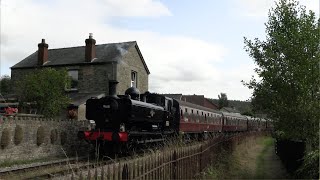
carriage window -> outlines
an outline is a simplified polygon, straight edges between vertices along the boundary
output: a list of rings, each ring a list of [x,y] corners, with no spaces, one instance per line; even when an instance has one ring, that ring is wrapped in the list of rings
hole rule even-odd
[[[193,113],[193,108],[191,111],[192,115]]]
[[[198,114],[199,114],[198,110],[197,113]]]
[[[202,114],[203,116],[203,111]]]
[[[185,110],[186,114],[188,111],[188,109],[186,107]]]
[[[182,116],[183,115],[183,111],[182,108],[180,113],[182,113],[180,115]]]

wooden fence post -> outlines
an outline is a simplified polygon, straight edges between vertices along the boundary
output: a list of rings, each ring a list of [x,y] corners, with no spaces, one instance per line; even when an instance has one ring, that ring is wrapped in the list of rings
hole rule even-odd
[[[101,168],[101,180],[102,180],[106,179],[104,177],[105,174],[104,169],[104,164]]]
[[[176,163],[177,159],[177,157],[176,150],[174,150],[172,160],[173,158],[173,162],[172,165],[173,163],[172,170],[172,175],[173,179],[177,179],[176,172],[177,161]]]
[[[122,172],[122,179],[124,180],[128,180],[129,178],[129,176],[128,167],[126,163],[123,167]]]
[[[199,173],[201,173],[202,169],[202,156],[203,146],[201,144],[200,148],[200,150],[199,154],[200,152],[199,157]]]

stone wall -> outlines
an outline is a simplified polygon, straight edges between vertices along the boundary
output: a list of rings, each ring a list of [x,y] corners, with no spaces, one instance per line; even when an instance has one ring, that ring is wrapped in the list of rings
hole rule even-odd
[[[137,72],[137,87],[140,91],[140,93],[144,93],[144,92],[148,91],[148,74],[141,60],[140,56],[136,47],[132,47],[127,51],[129,51],[124,57],[119,64],[117,70],[118,74],[117,79],[120,83],[119,83],[117,88],[117,92],[120,92],[120,94],[124,94],[124,93],[131,85],[131,71],[133,71]]]
[[[36,159],[48,157],[62,157],[66,154],[71,157],[77,154],[79,156],[87,154],[90,150],[90,145],[84,141],[80,141],[77,137],[77,132],[81,129],[89,127],[89,121],[58,120],[56,119],[47,119],[37,116],[24,116],[8,117],[0,116],[0,161],[25,160]]]

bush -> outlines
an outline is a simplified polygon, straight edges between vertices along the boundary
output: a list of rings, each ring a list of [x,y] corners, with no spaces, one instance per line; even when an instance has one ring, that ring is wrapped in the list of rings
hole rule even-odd
[[[23,130],[21,126],[17,125],[15,128],[14,140],[14,144],[17,145],[18,145],[22,142],[23,138]]]
[[[46,128],[45,128],[42,126],[40,126],[37,131],[37,145],[39,146],[45,142],[46,132]]]
[[[2,131],[1,142],[1,148],[3,149],[7,147],[9,145],[10,141],[10,132],[8,128],[6,128]]]
[[[305,155],[303,164],[301,168],[297,171],[298,177],[300,177],[310,179],[319,179],[319,148],[318,150],[312,151]]]
[[[58,130],[57,129],[53,129],[52,131],[51,129],[50,140],[51,140],[51,144],[53,144],[57,141],[58,135]]]

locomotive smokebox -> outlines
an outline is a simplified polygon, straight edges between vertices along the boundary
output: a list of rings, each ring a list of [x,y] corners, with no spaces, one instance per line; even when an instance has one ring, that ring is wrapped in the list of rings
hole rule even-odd
[[[117,88],[116,90],[117,85],[119,82],[115,80],[110,80],[109,83],[109,96],[111,96],[117,98],[118,98],[117,94],[116,93]]]

